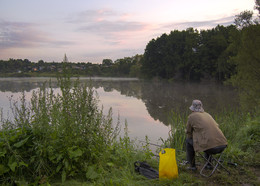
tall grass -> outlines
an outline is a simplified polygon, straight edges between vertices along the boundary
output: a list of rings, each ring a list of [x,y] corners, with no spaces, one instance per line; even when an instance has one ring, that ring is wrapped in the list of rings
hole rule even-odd
[[[128,166],[133,163],[132,157],[136,157],[134,146],[127,135],[127,128],[125,137],[118,138],[119,127],[113,125],[111,108],[109,114],[105,116],[102,109],[98,108],[98,97],[93,89],[85,84],[81,84],[78,80],[73,81],[68,77],[58,78],[60,90],[55,93],[51,86],[51,82],[47,83],[38,90],[33,92],[31,100],[27,102],[23,93],[19,102],[13,102],[14,121],[1,120],[0,143],[0,183],[8,184],[23,183],[46,183],[50,180],[58,178],[63,183],[68,179],[72,178],[74,179],[79,178],[90,182],[94,182],[98,179],[105,183],[111,181],[101,175],[107,174],[114,168],[121,169],[119,168],[126,165]]]
[[[113,185],[172,185],[172,181],[148,180],[134,172],[134,161],[147,161],[156,168],[158,168],[158,161],[154,159],[148,145],[139,148],[128,136],[127,123],[125,123],[125,135],[119,138],[119,123],[113,127],[112,110],[105,116],[102,109],[98,107],[98,96],[93,89],[85,84],[80,83],[78,80],[73,81],[67,76],[58,79],[60,89],[57,93],[52,87],[51,82],[47,83],[38,90],[34,92],[30,101],[26,101],[24,93],[22,95],[20,101],[12,103],[14,115],[14,120],[5,120],[1,118],[0,123],[2,127],[0,131],[0,184],[7,185],[25,185],[29,184],[33,185],[46,184],[51,183],[52,185],[69,184]],[[228,140],[229,144],[227,152],[227,157],[237,161],[240,157],[244,161],[250,151],[254,155],[259,146],[259,117],[253,117],[236,112],[225,112],[218,115],[214,116]],[[169,120],[171,124],[171,130],[168,140],[165,141],[165,146],[173,147],[181,152],[185,150],[185,130],[188,113],[181,114],[173,111],[169,115]],[[188,183],[202,183],[190,175],[181,172],[178,180],[174,181],[174,185],[182,185]],[[259,160],[251,156],[250,162],[260,162]],[[148,137],[145,141],[149,142]]]
[[[249,114],[239,110],[224,110],[212,116],[218,123],[220,128],[224,134],[228,141],[228,147],[225,151],[225,154],[227,161],[236,162],[240,164],[245,164],[257,166],[260,158],[259,154],[260,138],[260,122],[259,113],[254,113],[254,115]],[[185,142],[186,136],[185,132],[187,120],[189,113],[178,113],[172,111],[169,115],[169,119],[171,127],[171,131],[169,137],[165,142],[165,146],[169,146],[178,150],[179,150],[179,158],[184,158],[185,154],[183,153],[186,149],[185,148]]]
[[[243,112],[239,110],[223,110],[213,116],[219,125],[220,128],[230,143],[236,143],[236,135],[237,135],[236,131],[237,131],[245,126],[246,122],[246,121],[249,116],[248,114]]]
[[[169,137],[166,142],[165,145],[176,149],[180,151],[185,151],[185,144],[186,136],[185,134],[186,124],[188,113],[184,113],[171,111],[169,114],[168,120],[170,124],[171,129],[169,132]]]

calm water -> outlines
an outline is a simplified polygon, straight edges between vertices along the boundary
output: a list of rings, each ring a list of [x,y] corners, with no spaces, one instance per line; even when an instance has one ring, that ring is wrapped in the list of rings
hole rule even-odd
[[[110,107],[112,107],[114,123],[116,123],[119,115],[120,117],[121,129],[123,132],[125,120],[128,124],[129,136],[133,139],[144,140],[146,134],[152,142],[156,143],[160,137],[164,139],[168,138],[169,124],[168,117],[171,110],[175,112],[187,112],[190,105],[193,99],[198,99],[202,100],[205,110],[210,113],[216,113],[225,108],[234,108],[238,107],[238,101],[237,96],[233,89],[229,87],[213,83],[175,83],[143,81],[131,78],[91,78],[92,85],[99,95],[100,107],[103,105],[105,114],[107,113]],[[30,100],[33,91],[38,89],[44,82],[49,80],[51,78],[0,78],[0,106],[3,110],[4,118],[12,118],[11,114],[9,98],[12,97],[12,99],[17,100],[21,97],[21,92],[25,90],[26,99]],[[81,78],[81,82],[89,81],[89,78]],[[55,86],[56,79],[52,79],[54,88],[58,90]]]

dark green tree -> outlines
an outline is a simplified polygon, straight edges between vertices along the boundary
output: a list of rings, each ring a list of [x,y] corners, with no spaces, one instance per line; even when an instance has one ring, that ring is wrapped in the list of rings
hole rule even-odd
[[[179,64],[178,63],[178,68],[177,70],[182,73],[181,74],[182,78],[186,80],[193,80],[201,78],[199,77],[201,76],[197,73],[198,71],[198,47],[199,35],[198,31],[193,29],[194,28],[189,28],[185,31],[182,31],[184,35],[183,42],[183,46],[181,46],[182,50],[180,50],[179,55],[179,56],[181,60]]]
[[[103,59],[102,64],[102,65],[110,67],[108,66],[110,66],[114,63],[113,62],[111,59]]]
[[[254,22],[259,24],[260,20],[260,0],[255,0],[255,8],[258,12],[258,19],[254,20],[256,21]]]
[[[213,78],[219,81],[222,81],[230,77],[230,74],[232,74],[232,69],[234,66],[229,63],[228,62],[229,56],[231,55],[231,51],[229,50],[228,49],[231,42],[229,39],[232,33],[236,31],[236,27],[232,25],[227,27],[222,26],[218,25],[218,26],[210,30],[205,30],[201,31],[200,36],[200,42],[198,52],[200,63],[200,71],[206,79]]]
[[[143,55],[137,55],[139,54],[135,55],[133,58],[133,62],[132,65],[130,69],[129,75],[132,77],[141,77],[141,68],[143,59]]]
[[[131,67],[133,62],[133,59],[130,57],[124,57],[126,58],[118,59],[113,63],[115,63],[113,67],[114,67],[114,75],[121,76],[128,76],[130,72]]]
[[[167,47],[167,43],[168,37],[166,34],[161,35],[163,36],[157,38],[156,40],[154,39],[153,39],[147,44],[144,55],[144,59],[143,61],[141,70],[145,77],[149,78],[156,77],[156,76],[159,77],[165,78],[167,77],[166,68],[163,58],[168,58],[168,55],[165,53],[167,52],[165,48]]]
[[[260,25],[252,25],[245,28],[241,31],[241,40],[239,41],[240,45],[237,49],[237,55],[232,58],[231,57],[231,61],[236,64],[236,74],[232,75],[231,81],[233,85],[239,88],[240,94],[241,102],[245,109],[249,109],[250,107],[260,105],[260,93],[259,95],[260,89],[260,50]]]
[[[200,33],[192,28],[181,31],[176,30],[171,32],[169,35],[165,34],[155,40],[156,39],[151,40],[146,47],[141,70],[143,74],[150,78],[157,76],[161,78],[170,79],[199,80],[203,77],[207,79],[213,78],[222,81],[229,77],[233,68],[227,61],[229,57],[230,53],[227,49],[230,43],[229,38],[232,31],[237,29],[233,26],[226,27],[218,25],[217,27],[210,30],[202,30]]]
[[[235,25],[240,29],[245,28],[243,27],[247,27],[253,24],[254,24],[253,19],[253,11],[244,11],[240,13],[241,14],[236,15],[235,21]]]

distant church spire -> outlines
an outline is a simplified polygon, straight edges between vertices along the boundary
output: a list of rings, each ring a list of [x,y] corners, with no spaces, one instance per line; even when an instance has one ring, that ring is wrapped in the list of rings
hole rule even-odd
[[[67,63],[68,62],[69,62],[67,57],[66,54],[66,52],[63,59],[63,62]]]

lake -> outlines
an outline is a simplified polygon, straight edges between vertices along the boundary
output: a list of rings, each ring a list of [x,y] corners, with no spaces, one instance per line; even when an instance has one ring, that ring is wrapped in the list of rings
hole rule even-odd
[[[236,108],[238,107],[238,96],[232,87],[226,86],[219,84],[206,82],[196,83],[175,82],[153,81],[140,80],[135,78],[91,78],[91,83],[93,87],[98,93],[100,102],[99,105],[104,107],[104,112],[106,115],[110,107],[113,109],[113,117],[114,123],[117,123],[119,115],[121,126],[121,135],[123,132],[125,120],[128,124],[129,136],[130,138],[144,141],[147,134],[152,143],[157,143],[159,138],[167,139],[170,128],[169,125],[169,114],[171,111],[178,112],[187,112],[190,105],[193,99],[200,99],[204,106],[204,111],[211,113],[217,113],[223,109]],[[4,119],[12,117],[9,98],[16,100],[18,100],[24,90],[26,99],[30,100],[33,91],[37,90],[44,82],[49,81],[50,78],[0,78],[0,106],[3,110],[3,115]],[[56,78],[52,78],[53,88],[58,90],[57,86],[55,87]],[[83,82],[90,82],[90,78],[79,78]]]

